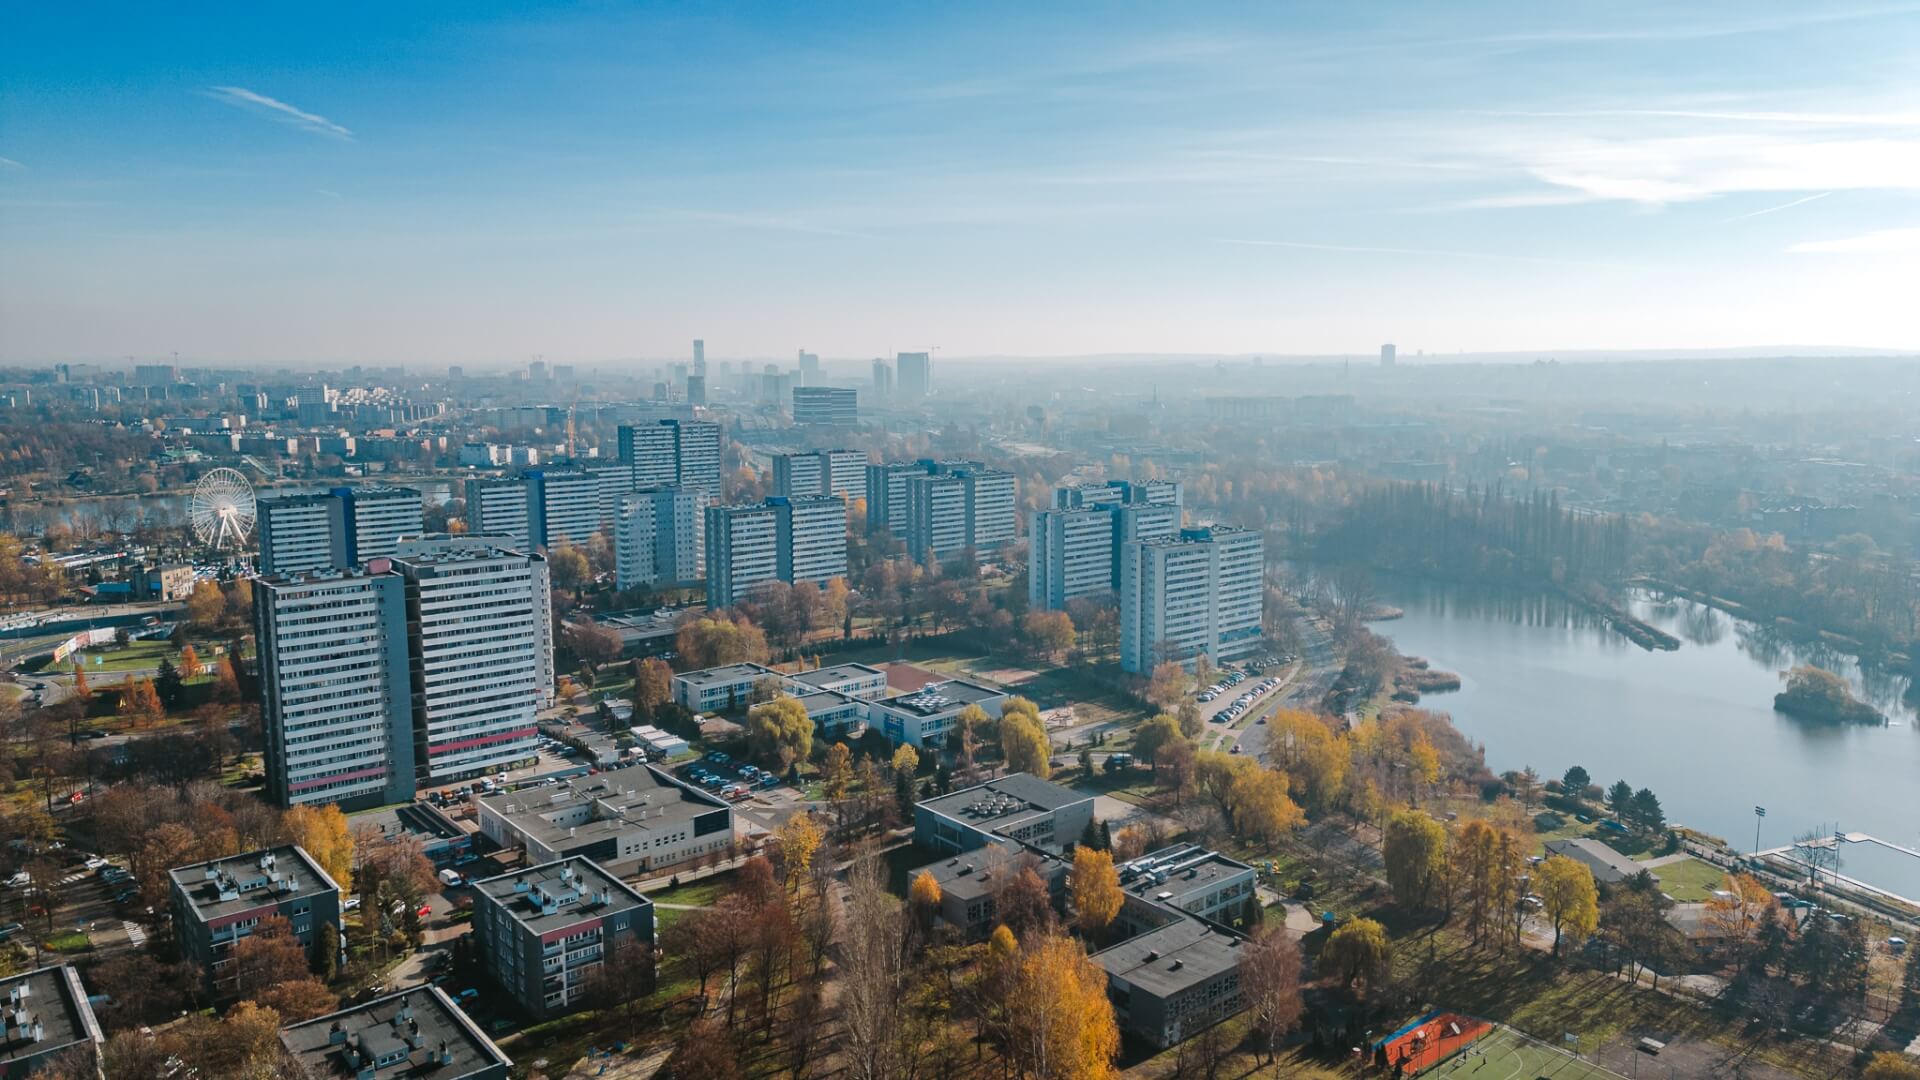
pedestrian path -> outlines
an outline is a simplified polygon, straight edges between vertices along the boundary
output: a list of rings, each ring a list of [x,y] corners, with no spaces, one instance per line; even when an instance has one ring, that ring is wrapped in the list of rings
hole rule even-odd
[[[64,886],[84,879],[89,876],[86,871],[81,871],[68,874],[60,879],[58,884]]]
[[[147,936],[143,928],[131,921],[123,921],[123,925],[130,944],[136,947],[143,945],[146,940]]]

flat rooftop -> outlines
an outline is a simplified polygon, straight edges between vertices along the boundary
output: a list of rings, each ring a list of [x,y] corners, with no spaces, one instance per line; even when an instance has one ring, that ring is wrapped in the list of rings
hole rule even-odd
[[[188,900],[193,915],[206,923],[261,907],[280,904],[297,898],[338,891],[338,886],[315,861],[296,845],[281,846],[172,869],[168,874]]]
[[[0,1023],[0,1074],[12,1075],[12,1064],[29,1058],[58,1053],[79,1044],[96,1044],[103,1038],[75,969],[69,965],[58,965],[0,979],[0,1008],[4,1008],[4,1021]],[[14,1002],[23,987],[26,993],[17,1002],[25,1012],[28,1024],[16,1027]],[[39,1026],[39,1038],[34,1039],[34,1024]]]
[[[746,680],[752,680],[764,676],[780,677],[770,668],[752,663],[740,663],[682,673],[674,677],[696,687],[726,684]]]
[[[963,680],[951,679],[944,681],[929,683],[916,690],[884,699],[880,703],[886,707],[923,716],[936,716],[974,704],[1006,696],[1003,692]]]
[[[995,837],[985,846],[915,868],[908,876],[909,883],[923,871],[931,873],[944,895],[969,900],[991,896],[1006,885],[1030,859],[1037,873],[1044,870],[1047,860],[1032,854],[1021,844],[1010,839]]]
[[[457,839],[466,833],[450,816],[428,803],[416,802],[411,804],[385,807],[377,810],[353,815],[350,822],[355,825],[367,824],[378,826],[386,839],[410,833],[431,840]]]
[[[794,696],[800,702],[810,717],[826,711],[853,703],[857,700],[843,693],[829,690],[815,690]]]
[[[587,858],[577,856],[479,881],[474,887],[498,903],[513,918],[537,936],[622,911],[652,906],[650,901]]]
[[[879,677],[884,681],[885,674],[879,669],[856,663],[844,663],[817,669],[792,673],[785,677],[791,681],[816,688],[824,687],[854,679]]]
[[[704,815],[731,807],[724,801],[669,779],[649,765],[638,765],[519,791],[484,796],[481,803],[545,845],[569,847],[635,830],[675,828]],[[555,823],[551,818],[565,815],[583,802],[594,802],[593,820],[572,826]]]
[[[436,986],[427,986],[382,997],[358,1006],[281,1029],[281,1040],[287,1051],[316,1077],[359,1077],[366,1063],[397,1056],[391,1064],[374,1069],[376,1080],[433,1075],[438,1080],[454,1080],[512,1066],[511,1060]],[[358,1064],[349,1064],[350,1054],[358,1057]]]
[[[1196,918],[1182,917],[1090,956],[1103,970],[1138,989],[1165,998],[1205,982],[1237,965],[1239,959],[1236,937],[1213,930]]]
[[[1121,870],[1123,889],[1133,895],[1154,900],[1164,892],[1176,899],[1207,890],[1223,882],[1252,873],[1252,867],[1197,845],[1183,844],[1164,848],[1123,864]]]
[[[1048,811],[1090,800],[1093,796],[1058,785],[1026,773],[1015,773],[919,803],[924,807],[946,816],[969,820],[979,820],[996,815],[987,812],[994,806],[1007,807],[1009,803],[1017,803],[1025,810]],[[1011,807],[1001,813],[1011,812]]]

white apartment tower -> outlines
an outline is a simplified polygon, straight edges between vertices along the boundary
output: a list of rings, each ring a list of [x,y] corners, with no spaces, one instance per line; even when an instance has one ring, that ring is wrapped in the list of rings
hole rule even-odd
[[[416,756],[420,778],[431,784],[467,776],[531,756],[536,749],[536,710],[553,699],[554,689],[550,583],[545,558],[497,546],[486,538],[451,537],[401,545],[392,565],[405,581]]]
[[[476,536],[496,537],[522,550],[533,547],[533,533],[530,527],[528,482],[523,479],[469,479],[466,484],[466,510],[469,533]]]
[[[705,537],[707,580],[707,601],[710,609],[729,608],[759,585],[779,579],[780,511],[773,505],[748,505],[744,506],[709,506],[705,512]]]
[[[779,513],[778,553],[780,579],[791,583],[810,582],[820,586],[847,573],[847,542],[846,505],[840,498],[829,496],[790,498],[776,496],[767,500]]]
[[[1203,652],[1215,663],[1239,659],[1259,649],[1261,629],[1264,546],[1260,532],[1216,526],[1183,530],[1175,536],[1127,542],[1121,549],[1121,668],[1143,674],[1165,659],[1189,662]]]
[[[676,487],[640,491],[622,497],[615,530],[617,587],[623,591],[639,587],[687,583],[701,578],[704,555],[697,537],[704,531],[698,527],[701,510],[701,497]]]
[[[260,499],[257,510],[257,525],[260,548],[259,562],[263,574],[283,574],[346,568],[348,560],[344,504],[331,494],[303,494]]]
[[[773,459],[773,494],[777,496],[796,497],[815,497],[827,493],[827,461],[822,453],[776,455]]]
[[[260,577],[253,582],[255,630],[260,662],[267,795],[279,805],[339,803],[350,809],[411,800],[415,789],[414,746],[404,582],[378,559],[369,572]]]
[[[958,472],[966,495],[968,543],[978,551],[987,551],[1015,538],[1017,534],[1015,480],[1011,473],[988,469],[971,469]]]
[[[349,565],[362,565],[372,559],[391,555],[401,540],[421,537],[425,533],[423,497],[417,489],[390,485],[369,485],[361,487],[341,487],[333,489],[333,494],[343,500]]]
[[[967,488],[961,477],[950,474],[921,474],[906,478],[906,542],[909,552],[916,561],[924,561],[930,556],[938,560],[957,554],[968,546]]]
[[[572,467],[547,467],[527,470],[525,477],[529,499],[528,514],[535,545],[549,548],[562,544],[585,544],[600,528],[599,478],[583,469]]]

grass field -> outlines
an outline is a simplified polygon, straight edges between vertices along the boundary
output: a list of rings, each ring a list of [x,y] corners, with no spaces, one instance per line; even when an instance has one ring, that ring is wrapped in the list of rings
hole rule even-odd
[[[1467,1052],[1458,1054],[1418,1075],[1431,1078],[1469,1080],[1616,1080],[1620,1075],[1589,1061],[1577,1058],[1558,1048],[1545,1045],[1504,1027],[1496,1027],[1488,1034],[1475,1041]]]
[[[1714,890],[1725,887],[1726,871],[1701,860],[1689,858],[1654,868],[1652,872],[1659,877],[1661,890],[1678,902],[1696,902],[1708,900]]]

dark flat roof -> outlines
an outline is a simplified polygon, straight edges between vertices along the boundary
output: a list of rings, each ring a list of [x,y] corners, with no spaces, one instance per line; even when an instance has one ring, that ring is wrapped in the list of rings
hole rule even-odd
[[[355,1007],[281,1029],[281,1041],[291,1055],[318,1077],[355,1077],[359,1070],[348,1067],[344,1055],[358,1035],[360,1048],[373,1052],[376,1059],[383,1050],[409,1049],[407,1058],[377,1071],[377,1080],[432,1076],[439,1080],[454,1080],[513,1064],[437,986],[427,986],[392,994]],[[443,1044],[452,1058],[448,1064],[432,1061]],[[336,1027],[345,1038],[343,1042],[331,1042]],[[417,1035],[418,1047],[407,1047],[407,1037]]]
[[[27,995],[24,1005],[32,1020],[41,1026],[41,1038],[35,1041],[15,1040],[11,1036],[24,1034],[7,1022],[0,1037],[0,1072],[9,1072],[8,1065],[27,1058],[53,1054],[82,1043],[98,1043],[102,1036],[75,970],[71,965],[55,965],[0,979],[0,1003],[5,1003],[18,986],[26,986]]]
[[[1196,918],[1184,916],[1091,956],[1103,970],[1133,986],[1164,999],[1227,971],[1238,963],[1237,938],[1213,930]]]
[[[253,909],[338,890],[338,886],[304,850],[295,845],[282,845],[230,857],[176,868],[168,872],[188,900],[194,914],[204,923]],[[222,900],[223,885],[236,895]],[[217,872],[218,877],[208,877],[208,870]],[[286,887],[274,885],[276,876]],[[273,861],[269,867],[262,862],[269,857]]]
[[[752,680],[766,676],[779,677],[777,672],[758,664],[750,663],[739,663],[677,674],[676,678],[695,686],[702,686],[731,683],[742,680]]]
[[[500,907],[537,936],[590,919],[650,906],[652,902],[585,857],[575,856],[520,871],[512,872],[475,883],[475,888],[498,903]],[[542,896],[554,900],[553,911],[542,905]],[[604,901],[594,899],[604,895]]]
[[[594,776],[485,796],[481,803],[550,847],[572,848],[601,837],[617,835],[631,829],[674,827],[714,811],[731,809],[729,803],[671,779],[648,764],[610,770]],[[549,819],[555,812],[576,806],[583,801],[595,802],[594,820],[573,826],[557,825]]]
[[[935,716],[994,698],[1006,696],[1004,692],[959,679],[949,679],[927,683],[916,690],[883,699],[880,704],[900,711],[916,713],[921,716]]]

